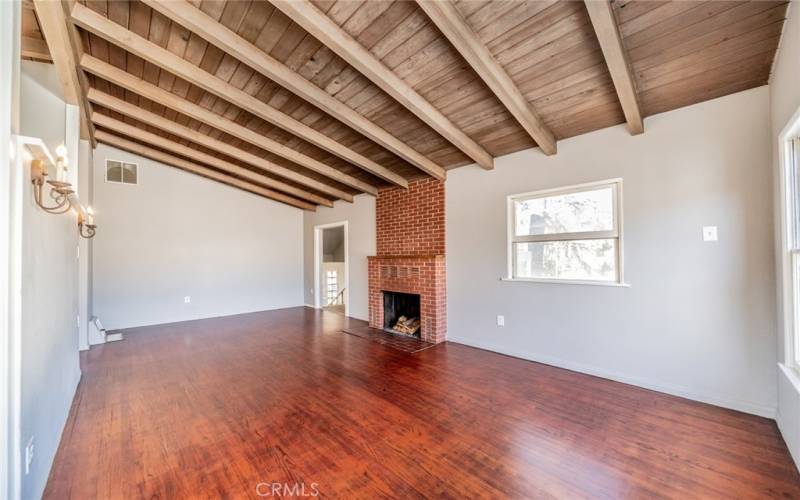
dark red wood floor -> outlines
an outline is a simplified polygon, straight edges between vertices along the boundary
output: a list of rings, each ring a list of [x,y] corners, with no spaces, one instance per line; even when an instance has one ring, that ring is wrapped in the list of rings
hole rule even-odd
[[[297,308],[130,330],[125,341],[91,349],[84,358],[84,374],[45,494],[46,498],[238,498],[306,493],[339,498],[419,497],[611,498],[800,497],[800,479],[773,421],[657,393],[614,382],[454,344],[444,344],[410,355],[339,331],[349,320],[339,315]]]

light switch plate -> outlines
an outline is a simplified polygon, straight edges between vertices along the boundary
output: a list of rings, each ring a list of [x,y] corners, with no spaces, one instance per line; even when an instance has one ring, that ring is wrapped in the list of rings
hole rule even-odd
[[[703,241],[707,242],[718,241],[718,235],[717,226],[703,226]]]
[[[497,318],[497,326],[501,326],[501,327],[505,325],[505,319],[503,315],[498,315]]]

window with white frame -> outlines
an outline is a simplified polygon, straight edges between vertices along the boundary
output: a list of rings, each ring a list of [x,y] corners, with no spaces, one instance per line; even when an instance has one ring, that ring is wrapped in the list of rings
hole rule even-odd
[[[106,181],[113,183],[134,184],[138,184],[138,164],[125,162],[114,160],[106,160]]]
[[[794,362],[800,366],[800,227],[800,136],[789,140],[786,146],[787,173],[786,191],[788,206],[788,240],[792,278],[794,327]]]
[[[338,274],[336,270],[328,270],[326,273],[326,294],[327,304],[330,305],[334,303],[337,299],[338,293]]]
[[[595,282],[622,283],[622,234],[621,205],[622,179],[515,195],[508,197],[509,236],[509,278],[569,282]]]

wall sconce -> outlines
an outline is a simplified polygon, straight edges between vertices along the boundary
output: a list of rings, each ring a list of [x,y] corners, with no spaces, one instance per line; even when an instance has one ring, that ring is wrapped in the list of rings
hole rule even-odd
[[[69,196],[74,193],[69,183],[64,181],[54,180],[46,180],[47,174],[46,168],[43,160],[39,159],[35,159],[31,161],[32,175],[32,181],[34,188],[34,199],[37,205],[48,213],[58,214],[65,213],[70,210],[71,206]],[[55,203],[55,205],[45,205],[43,199],[43,191],[45,184],[50,186],[49,196]]]
[[[96,226],[94,223],[94,215],[91,206],[89,206],[86,211],[86,216],[84,217],[83,213],[79,212],[78,215],[78,221],[79,233],[82,238],[90,239],[94,237],[96,233]]]
[[[48,173],[44,161],[40,159],[31,159],[31,176],[34,189],[34,199],[37,205],[46,212],[53,214],[65,214],[71,209],[75,209],[78,215],[78,227],[80,236],[88,239],[95,236],[96,230],[91,209],[86,210],[74,201],[74,191],[70,183],[66,181],[66,174],[68,167],[67,151],[65,145],[60,145],[56,150],[56,180],[47,180]],[[55,204],[47,205],[43,200],[44,185],[50,186],[49,195]]]

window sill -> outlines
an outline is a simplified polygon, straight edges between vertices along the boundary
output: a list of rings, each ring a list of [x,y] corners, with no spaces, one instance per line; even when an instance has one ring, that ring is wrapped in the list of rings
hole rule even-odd
[[[500,281],[515,282],[541,283],[548,284],[586,285],[593,286],[615,287],[628,288],[632,286],[627,283],[592,281],[551,279],[535,278],[500,278]]]

